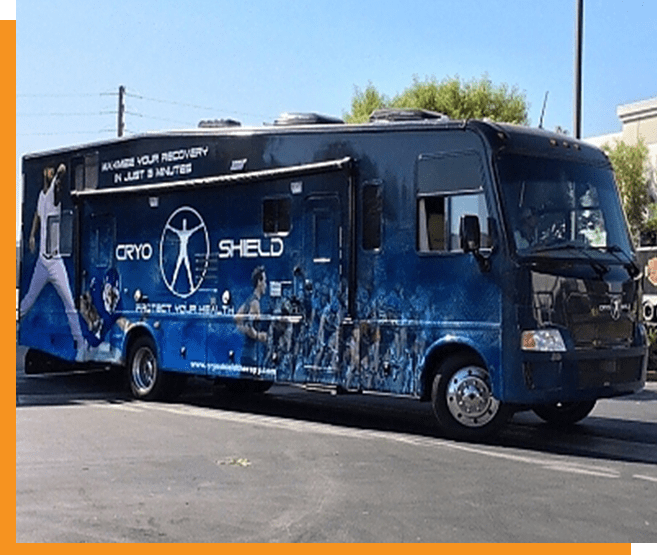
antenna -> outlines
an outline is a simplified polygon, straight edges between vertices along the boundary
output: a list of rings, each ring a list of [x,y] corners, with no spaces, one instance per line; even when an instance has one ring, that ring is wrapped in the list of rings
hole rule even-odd
[[[540,130],[541,129],[543,128],[543,121],[547,102],[549,91],[546,91],[545,95],[542,109],[539,124],[538,126]]]

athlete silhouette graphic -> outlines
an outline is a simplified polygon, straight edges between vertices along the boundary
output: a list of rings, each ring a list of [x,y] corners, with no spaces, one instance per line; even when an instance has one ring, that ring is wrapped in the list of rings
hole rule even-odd
[[[192,274],[191,265],[189,260],[188,245],[190,239],[193,234],[204,227],[202,223],[191,229],[187,230],[187,219],[183,217],[182,225],[182,229],[174,228],[171,224],[167,224],[166,229],[171,231],[177,235],[180,241],[179,252],[175,268],[171,282],[171,287],[175,287],[181,267],[184,264],[186,271],[190,290],[194,289],[194,282]]]

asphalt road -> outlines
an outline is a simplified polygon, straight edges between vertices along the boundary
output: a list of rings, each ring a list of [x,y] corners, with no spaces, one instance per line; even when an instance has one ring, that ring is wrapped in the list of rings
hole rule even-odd
[[[117,376],[105,373],[26,377],[21,371],[22,350],[17,349],[16,472],[16,541],[27,542],[657,542],[657,383],[650,383],[643,392],[627,398],[600,401],[589,418],[565,431],[550,427],[529,413],[519,413],[495,441],[484,444],[460,443],[444,439],[435,431],[430,406],[413,401],[369,396],[336,396],[276,385],[268,394],[237,399],[201,380],[194,380],[176,403],[147,403],[131,401]]]

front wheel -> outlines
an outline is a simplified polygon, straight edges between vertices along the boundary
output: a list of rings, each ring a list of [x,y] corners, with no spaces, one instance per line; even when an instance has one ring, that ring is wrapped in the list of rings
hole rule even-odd
[[[580,421],[590,414],[596,403],[595,399],[592,401],[574,402],[564,403],[561,402],[553,404],[536,406],[532,409],[535,414],[548,423],[559,426],[565,426],[574,424]]]
[[[482,440],[495,434],[507,421],[511,414],[510,408],[493,397],[489,374],[477,357],[469,354],[460,354],[448,358],[440,367],[434,379],[432,389],[432,402],[434,413],[442,430],[452,438],[474,441]]]

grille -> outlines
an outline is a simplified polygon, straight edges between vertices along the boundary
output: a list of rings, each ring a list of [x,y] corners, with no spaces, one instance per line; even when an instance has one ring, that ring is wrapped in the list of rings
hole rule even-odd
[[[618,319],[614,320],[608,311],[601,311],[600,308],[609,305],[609,297],[581,295],[576,294],[569,296],[567,303],[566,319],[577,349],[630,347],[632,343],[634,324],[629,309],[621,310]]]

